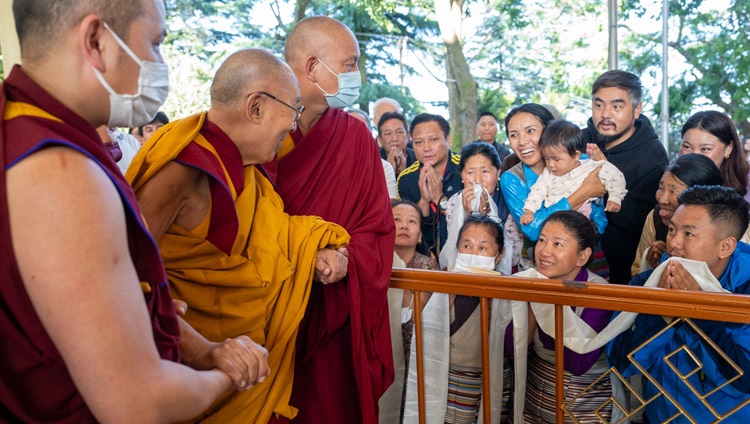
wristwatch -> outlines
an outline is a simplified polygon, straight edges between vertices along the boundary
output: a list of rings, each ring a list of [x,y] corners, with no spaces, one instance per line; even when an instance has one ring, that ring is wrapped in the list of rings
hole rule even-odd
[[[443,195],[439,201],[438,203],[438,207],[442,210],[446,210],[448,207],[448,200],[447,196]]]

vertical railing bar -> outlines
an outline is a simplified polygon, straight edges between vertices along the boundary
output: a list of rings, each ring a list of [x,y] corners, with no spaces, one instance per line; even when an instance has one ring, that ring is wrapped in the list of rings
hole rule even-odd
[[[425,409],[424,376],[423,341],[421,309],[422,311],[421,298],[421,292],[415,290],[413,293],[413,302],[414,308],[413,312],[414,322],[414,330],[416,345],[417,382],[418,400],[419,424],[426,424]]]
[[[559,304],[555,304],[555,356],[556,362],[555,367],[556,377],[555,386],[556,424],[563,424],[564,420],[562,407],[564,398],[564,348],[563,339],[564,335],[563,328],[563,306]]]
[[[482,363],[482,393],[483,415],[484,423],[488,424],[491,423],[491,408],[490,385],[491,365],[489,355],[489,306],[487,298],[481,296],[480,301],[481,335]]]

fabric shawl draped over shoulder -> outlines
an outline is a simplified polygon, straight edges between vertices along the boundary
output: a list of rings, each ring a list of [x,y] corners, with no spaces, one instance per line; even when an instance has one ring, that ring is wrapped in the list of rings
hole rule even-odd
[[[297,411],[289,405],[293,378],[295,338],[309,298],[318,250],[325,247],[339,247],[350,240],[344,229],[314,216],[290,216],[283,212],[283,203],[268,179],[254,166],[239,167],[241,186],[234,186],[238,181],[237,170],[228,166],[227,154],[235,144],[207,139],[202,130],[207,124],[205,112],[168,124],[143,147],[130,166],[127,176],[136,192],[171,160],[206,171],[212,186],[212,205],[208,236],[202,237],[172,224],[158,243],[173,291],[173,296],[188,303],[187,321],[207,339],[218,342],[244,334],[268,348],[271,373],[265,381],[246,391],[233,393],[221,399],[204,415],[205,422],[266,423],[273,413],[292,419]]]
[[[325,340],[334,337],[346,337],[352,345],[355,378],[359,393],[363,422],[374,423],[377,419],[377,401],[393,380],[393,365],[388,318],[387,291],[389,286],[395,236],[395,227],[379,155],[371,135],[364,125],[341,110],[330,108],[304,137],[299,130],[292,135],[295,146],[290,152],[278,160],[278,190],[289,214],[314,214],[341,225],[350,233],[348,275],[344,281],[322,287],[313,287],[313,294],[300,335],[298,368],[315,355],[318,348]],[[341,366],[331,362],[329,369],[309,370],[322,379],[337,378]],[[342,408],[338,401],[328,405],[318,405],[317,408]],[[349,325],[351,335],[337,336]]]

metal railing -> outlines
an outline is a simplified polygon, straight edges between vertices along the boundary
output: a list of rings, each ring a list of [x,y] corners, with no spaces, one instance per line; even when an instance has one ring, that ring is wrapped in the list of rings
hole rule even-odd
[[[420,424],[425,424],[425,409],[422,326],[422,306],[419,292],[432,292],[480,297],[482,364],[484,370],[489,369],[489,308],[488,299],[494,298],[551,304],[555,305],[556,400],[557,422],[562,424],[564,418],[563,407],[563,305],[698,319],[750,324],[750,296],[734,294],[682,291],[652,288],[556,280],[455,273],[440,271],[427,271],[407,269],[393,269],[390,287],[414,291],[414,330],[417,355],[416,359],[419,417]],[[483,417],[485,424],[490,422],[491,401],[489,393],[489,372],[482,372],[482,391]]]

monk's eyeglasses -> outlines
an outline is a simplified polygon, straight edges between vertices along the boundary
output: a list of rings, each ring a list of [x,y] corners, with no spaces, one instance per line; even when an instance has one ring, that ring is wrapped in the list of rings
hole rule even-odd
[[[281,100],[275,96],[271,94],[264,91],[259,91],[258,93],[266,96],[282,104],[291,109],[296,113],[294,121],[294,130],[296,130],[297,122],[305,109],[304,105],[297,107],[291,105]]]

